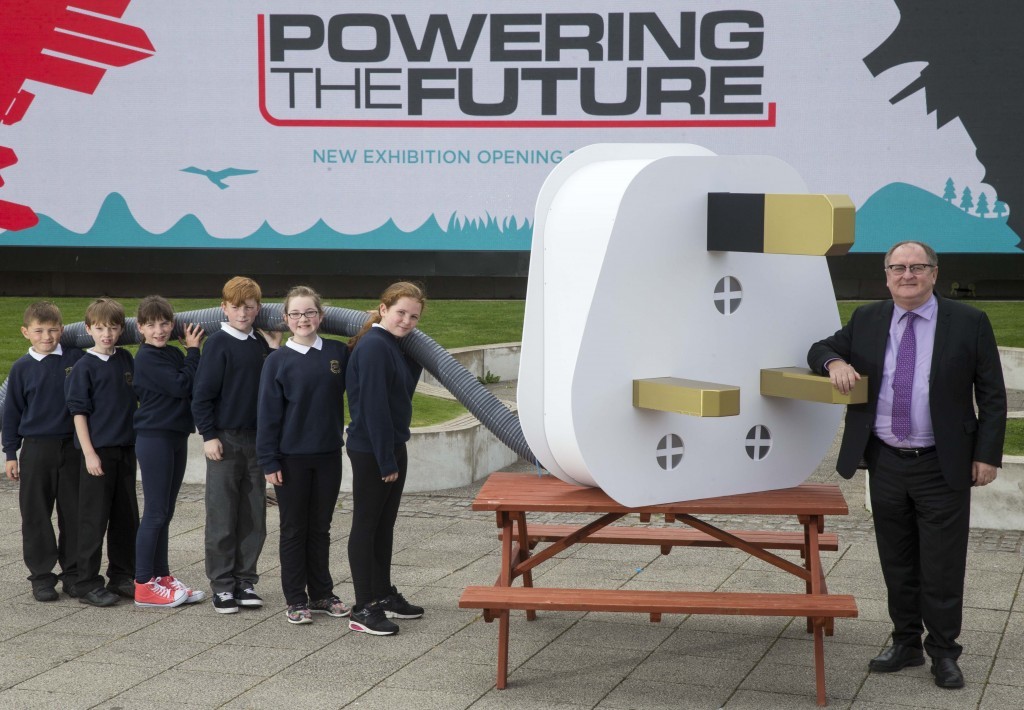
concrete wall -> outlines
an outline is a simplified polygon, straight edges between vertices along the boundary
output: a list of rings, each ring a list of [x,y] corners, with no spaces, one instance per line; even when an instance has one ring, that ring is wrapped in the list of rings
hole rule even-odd
[[[1024,348],[1016,348],[1000,347],[999,350],[1006,388],[1013,390],[1024,390]]]

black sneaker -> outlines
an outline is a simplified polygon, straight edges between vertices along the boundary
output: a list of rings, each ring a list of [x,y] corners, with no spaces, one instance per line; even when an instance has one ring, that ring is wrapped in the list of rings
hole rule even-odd
[[[392,585],[390,594],[380,601],[380,605],[384,612],[387,618],[410,619],[416,619],[421,618],[424,614],[424,608],[409,603],[402,594],[398,592],[396,587]]]
[[[237,588],[234,594],[235,600],[238,606],[247,607],[259,607],[263,606],[263,600],[255,591],[251,584],[247,583]]]
[[[351,630],[374,635],[393,635],[399,632],[398,625],[388,620],[380,602],[372,602],[368,604],[353,607],[351,611],[349,626]]]
[[[239,610],[238,605],[234,596],[231,592],[214,593],[213,600],[213,606],[218,613],[225,614],[237,613]]]

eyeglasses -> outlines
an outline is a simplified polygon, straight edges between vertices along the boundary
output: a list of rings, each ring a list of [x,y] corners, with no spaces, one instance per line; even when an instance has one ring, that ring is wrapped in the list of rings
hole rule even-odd
[[[894,275],[902,275],[909,269],[913,275],[919,275],[928,271],[934,267],[934,265],[921,263],[922,264],[913,264],[908,266],[901,264],[894,264],[886,266],[885,269]]]
[[[319,311],[312,309],[304,311],[294,311],[285,313],[285,316],[290,320],[297,321],[304,317],[311,320],[319,315]]]

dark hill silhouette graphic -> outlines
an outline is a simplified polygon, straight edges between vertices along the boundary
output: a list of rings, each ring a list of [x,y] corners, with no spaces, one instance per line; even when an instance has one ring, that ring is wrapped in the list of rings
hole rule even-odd
[[[996,198],[1010,206],[1008,225],[1018,237],[1017,247],[1024,249],[1024,143],[1019,136],[1024,122],[1024,53],[1020,50],[1024,29],[1024,3],[993,0],[894,0],[902,15],[894,32],[863,60],[874,77],[893,67],[910,62],[927,62],[918,78],[890,100],[895,103],[924,88],[928,113],[935,113],[938,128],[959,117],[976,148],[976,155],[986,170],[984,181],[996,190]]]

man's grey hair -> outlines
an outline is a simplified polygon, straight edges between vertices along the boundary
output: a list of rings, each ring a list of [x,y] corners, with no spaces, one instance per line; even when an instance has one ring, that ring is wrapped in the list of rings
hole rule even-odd
[[[916,245],[921,247],[925,253],[929,263],[934,266],[938,266],[938,256],[934,249],[924,242],[913,240],[905,240],[897,243],[890,247],[886,253],[884,259],[884,265],[888,267],[891,256],[896,249],[902,246],[909,245]]]

